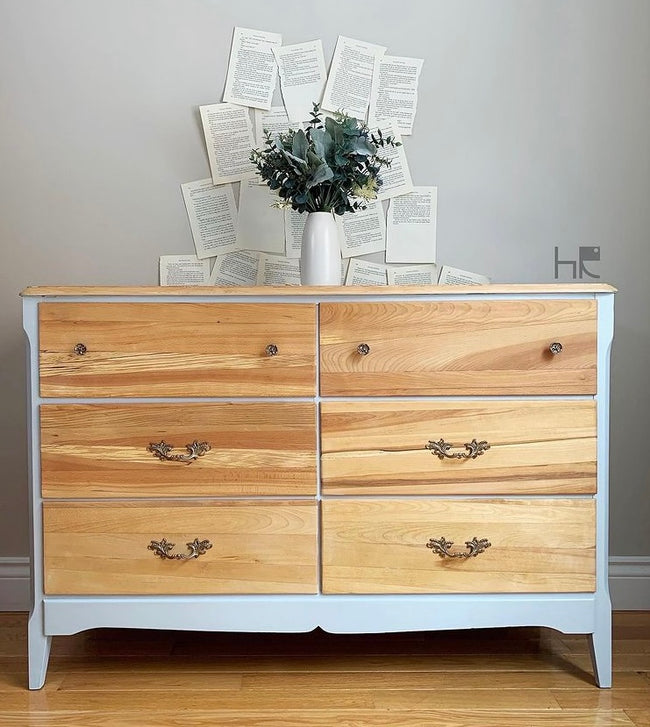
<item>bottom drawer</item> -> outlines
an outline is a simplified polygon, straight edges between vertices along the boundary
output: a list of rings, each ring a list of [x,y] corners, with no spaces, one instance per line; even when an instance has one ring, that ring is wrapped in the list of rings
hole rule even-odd
[[[347,499],[323,501],[322,577],[324,593],[459,593],[591,592],[595,590],[595,503],[592,499],[442,500],[359,500]],[[465,545],[476,537],[476,544]]]
[[[317,510],[315,501],[247,501],[213,502],[103,502],[47,503],[43,507],[45,576],[44,589],[46,594],[213,594],[314,593],[317,589],[316,543],[317,539]],[[169,548],[163,541],[176,544],[166,555],[186,555],[184,559],[161,557]],[[210,547],[200,547],[203,540],[209,541]],[[202,553],[192,558],[193,551]]]

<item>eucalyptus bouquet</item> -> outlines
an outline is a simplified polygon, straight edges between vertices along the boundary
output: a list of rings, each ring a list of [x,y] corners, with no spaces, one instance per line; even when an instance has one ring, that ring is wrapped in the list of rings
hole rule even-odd
[[[315,103],[307,130],[292,130],[272,136],[266,129],[264,149],[253,149],[250,158],[256,168],[256,172],[280,198],[275,206],[292,208],[300,212],[333,212],[338,215],[366,208],[368,200],[375,199],[382,183],[380,176],[381,168],[390,166],[390,161],[377,154],[380,147],[401,145],[391,136],[384,136],[379,129],[372,134],[366,125],[340,111],[323,120],[319,105]]]

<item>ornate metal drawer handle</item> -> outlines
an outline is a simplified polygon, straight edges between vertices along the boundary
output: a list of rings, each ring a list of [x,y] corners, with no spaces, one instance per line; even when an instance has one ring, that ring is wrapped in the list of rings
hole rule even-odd
[[[266,355],[269,356],[276,356],[278,353],[278,346],[275,344],[271,343],[266,346],[265,351]]]
[[[475,459],[479,456],[483,455],[491,446],[487,441],[483,440],[479,442],[475,439],[468,443],[463,443],[467,452],[457,452],[449,453],[449,451],[454,445],[445,442],[443,438],[437,441],[430,441],[425,446],[426,449],[430,450],[432,454],[437,455],[439,459],[449,458],[452,459]]]
[[[82,343],[78,343],[74,346],[73,350],[75,354],[80,355],[84,355],[87,351],[87,347]]]
[[[147,548],[155,553],[153,554],[163,559],[178,560],[186,560],[198,558],[212,548],[212,543],[208,540],[200,540],[197,538],[190,542],[186,543],[190,553],[184,554],[170,554],[171,550],[175,547],[174,543],[168,542],[164,537],[159,541],[152,540]]]
[[[370,346],[366,343],[362,343],[357,346],[357,353],[363,356],[368,355],[370,352]]]
[[[189,444],[185,445],[188,452],[187,454],[169,454],[173,449],[173,445],[167,444],[164,440],[158,443],[150,443],[147,450],[163,461],[176,461],[190,463],[206,453],[211,449],[211,445],[207,442],[200,442],[196,440]]]
[[[478,539],[475,537],[470,540],[464,542],[469,552],[459,552],[453,553],[449,551],[454,541],[447,541],[443,536],[439,539],[431,538],[427,544],[426,547],[431,549],[442,558],[448,557],[451,558],[463,558],[465,559],[477,556],[492,545],[486,538]]]
[[[559,342],[552,342],[549,346],[549,350],[551,354],[555,355],[560,354],[563,350],[563,345]]]

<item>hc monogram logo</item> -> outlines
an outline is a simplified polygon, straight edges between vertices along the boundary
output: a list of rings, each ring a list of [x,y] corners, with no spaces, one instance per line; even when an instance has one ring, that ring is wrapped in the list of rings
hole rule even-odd
[[[577,275],[581,280],[584,274],[591,278],[600,278],[600,275],[591,272],[587,267],[586,262],[600,262],[600,247],[579,246],[578,251],[578,260],[559,260],[559,249],[556,245],[554,249],[554,276],[557,280],[559,276],[559,265],[567,265],[571,266],[572,272],[572,279],[576,279]]]

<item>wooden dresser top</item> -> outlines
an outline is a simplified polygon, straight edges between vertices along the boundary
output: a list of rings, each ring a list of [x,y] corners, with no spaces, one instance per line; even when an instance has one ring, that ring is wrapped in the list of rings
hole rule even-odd
[[[454,286],[448,285],[430,286],[291,286],[235,287],[191,286],[31,286],[22,291],[21,296],[217,296],[262,296],[269,297],[290,295],[298,297],[319,296],[339,296],[343,297],[377,295],[443,295],[524,294],[609,293],[617,292],[615,287],[601,283],[556,283],[554,284],[501,284]]]

